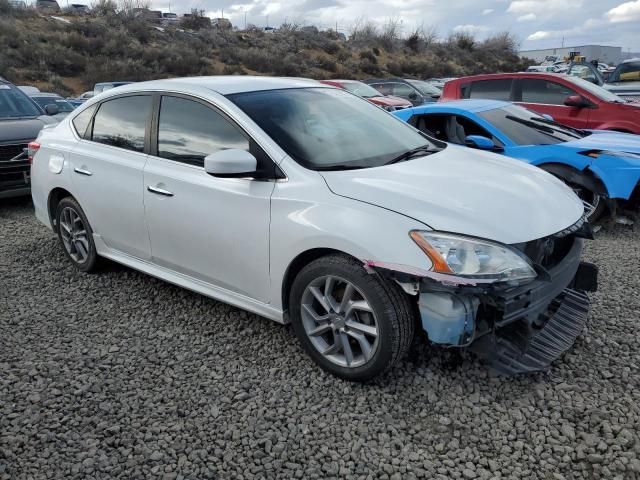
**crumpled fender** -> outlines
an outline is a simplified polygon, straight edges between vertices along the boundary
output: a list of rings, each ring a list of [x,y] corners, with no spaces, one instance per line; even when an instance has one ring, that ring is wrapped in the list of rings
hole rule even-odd
[[[636,186],[640,181],[640,160],[624,157],[606,155],[602,155],[589,165],[589,170],[595,174],[603,183],[606,187],[610,198],[629,199]]]

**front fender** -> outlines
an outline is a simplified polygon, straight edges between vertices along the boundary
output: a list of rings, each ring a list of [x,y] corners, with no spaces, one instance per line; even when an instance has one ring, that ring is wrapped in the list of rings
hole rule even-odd
[[[631,158],[606,155],[602,155],[593,162],[589,168],[602,182],[607,189],[610,198],[628,200],[636,186],[640,181],[640,160]]]
[[[282,290],[289,265],[302,253],[319,248],[335,250],[348,254],[362,261],[382,262],[427,270],[431,268],[431,261],[409,237],[409,232],[414,229],[429,230],[427,226],[413,219],[379,207],[333,194],[326,186],[298,184],[286,182],[277,184],[272,199],[272,222],[270,228],[270,258],[271,297],[273,307],[282,310]],[[315,188],[314,195],[302,195],[301,190]],[[300,198],[314,198],[314,201],[301,201]]]

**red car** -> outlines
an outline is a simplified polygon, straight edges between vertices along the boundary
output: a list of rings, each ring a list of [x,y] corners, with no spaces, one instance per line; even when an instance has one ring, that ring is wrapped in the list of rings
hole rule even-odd
[[[362,82],[351,80],[322,80],[321,83],[344,89],[367,100],[376,105],[379,106],[388,111],[394,111],[410,107],[412,107],[412,103],[407,100],[398,97],[381,95],[376,89]]]
[[[580,78],[558,73],[528,73],[495,74],[464,77],[447,82],[444,87],[440,101],[471,98],[505,100],[514,102],[541,114],[548,114],[559,123],[581,129],[603,129],[640,134],[640,102],[628,102],[603,88]]]

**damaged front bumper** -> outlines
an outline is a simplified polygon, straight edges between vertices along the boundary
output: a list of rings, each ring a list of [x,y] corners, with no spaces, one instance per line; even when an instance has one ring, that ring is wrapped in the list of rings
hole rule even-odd
[[[413,284],[396,276],[395,280],[409,293],[412,284],[417,296],[420,321],[431,342],[450,347],[468,347],[496,369],[506,374],[525,373],[543,370],[570,348],[584,327],[589,309],[589,300],[585,292],[597,290],[597,266],[580,261],[584,240],[571,233],[558,240],[558,250],[562,249],[556,263],[545,268],[538,262],[539,274],[537,279],[524,285],[514,287],[482,284],[448,284],[429,276],[423,276]],[[525,248],[541,247],[536,244]]]

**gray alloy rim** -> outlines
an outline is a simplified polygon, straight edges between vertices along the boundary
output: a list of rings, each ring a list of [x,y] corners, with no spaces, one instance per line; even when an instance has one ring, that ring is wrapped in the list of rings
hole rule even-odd
[[[72,259],[79,264],[83,263],[88,259],[90,247],[86,229],[80,216],[72,207],[65,207],[62,211],[60,217],[60,230],[62,241],[67,252]]]
[[[309,339],[316,350],[333,363],[343,367],[354,368],[364,365],[375,355],[378,347],[378,324],[375,313],[363,293],[352,283],[342,278],[328,275],[316,278],[306,288],[302,296],[301,307],[302,324]]]

